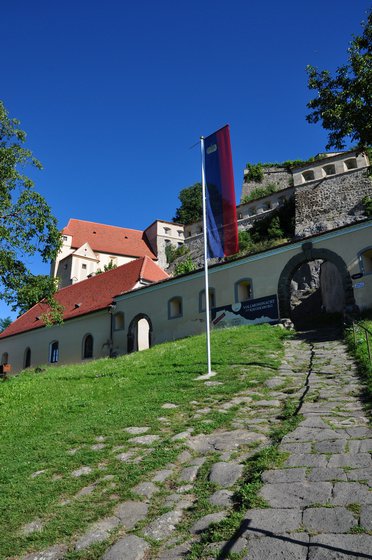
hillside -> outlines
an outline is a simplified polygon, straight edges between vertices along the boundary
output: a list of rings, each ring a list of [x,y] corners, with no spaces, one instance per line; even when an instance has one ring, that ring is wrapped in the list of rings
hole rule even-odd
[[[117,503],[133,496],[132,487],[176,459],[183,447],[183,437],[172,439],[175,434],[208,433],[219,428],[229,428],[240,406],[235,396],[250,393],[249,400],[261,401],[269,396],[269,388],[264,383],[276,374],[283,351],[282,330],[264,325],[212,332],[212,365],[218,376],[205,383],[195,378],[205,372],[205,336],[199,336],[157,346],[145,352],[128,355],[114,360],[102,360],[80,365],[49,368],[38,373],[30,371],[1,384],[0,416],[2,423],[1,508],[3,512],[0,536],[0,557],[7,558],[48,547],[61,541],[68,546],[92,522],[110,514]],[[129,441],[141,430],[125,430],[132,427],[148,427],[148,445]],[[68,558],[100,558],[98,547],[96,552],[70,552]]]

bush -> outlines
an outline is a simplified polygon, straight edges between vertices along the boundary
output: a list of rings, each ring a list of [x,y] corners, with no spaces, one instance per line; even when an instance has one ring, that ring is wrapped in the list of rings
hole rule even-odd
[[[194,263],[190,257],[187,258],[187,259],[179,263],[175,266],[175,275],[185,274],[193,271],[197,268],[195,263]]]

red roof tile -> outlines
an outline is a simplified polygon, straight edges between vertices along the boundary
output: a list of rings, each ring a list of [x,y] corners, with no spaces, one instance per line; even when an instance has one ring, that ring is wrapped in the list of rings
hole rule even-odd
[[[148,257],[144,257],[130,262],[117,268],[61,289],[56,294],[56,299],[64,308],[63,319],[67,320],[106,308],[113,302],[113,297],[132,290],[140,279],[155,283],[169,278],[168,274]],[[43,327],[44,323],[41,316],[48,311],[49,307],[43,300],[17,319],[6,329],[0,335],[0,339],[27,331]]]
[[[67,235],[72,236],[72,248],[77,249],[87,242],[94,251],[117,255],[140,257],[148,256],[152,259],[156,259],[156,256],[146,242],[145,235],[143,231],[107,225],[86,221],[74,219],[70,219],[67,225],[62,231],[62,235]]]

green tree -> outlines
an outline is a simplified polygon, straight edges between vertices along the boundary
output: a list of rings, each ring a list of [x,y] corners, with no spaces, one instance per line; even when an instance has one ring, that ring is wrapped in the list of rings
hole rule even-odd
[[[311,111],[306,118],[309,123],[316,123],[321,120],[323,128],[329,131],[327,149],[333,148],[340,149],[345,147],[346,138],[362,147],[372,146],[372,8],[366,22],[362,22],[364,29],[362,35],[354,37],[348,50],[348,62],[337,69],[334,78],[328,70],[320,71],[311,65],[307,67],[309,89],[317,91],[318,95],[306,105]]]
[[[176,209],[176,213],[173,219],[174,222],[187,225],[199,221],[202,217],[202,186],[199,182],[191,186],[186,188],[181,191],[178,197],[181,203],[180,207]]]
[[[41,164],[24,145],[26,138],[25,132],[19,128],[19,121],[10,117],[2,101],[0,102],[0,288],[0,297],[15,310],[25,311],[42,298],[47,297],[50,302],[56,289],[55,280],[45,275],[33,275],[24,262],[25,258],[39,254],[44,262],[48,262],[56,257],[61,244],[61,240],[56,221],[44,198],[34,190],[33,181],[23,173],[27,166],[42,169]]]
[[[11,323],[12,321],[10,317],[7,317],[3,319],[0,319],[0,333],[4,331]]]

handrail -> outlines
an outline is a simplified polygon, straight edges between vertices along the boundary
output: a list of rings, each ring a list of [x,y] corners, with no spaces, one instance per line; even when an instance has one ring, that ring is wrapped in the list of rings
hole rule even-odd
[[[371,362],[371,352],[370,345],[369,336],[372,336],[372,332],[368,329],[359,323],[357,324],[353,321],[352,323],[354,339],[354,347],[356,348],[357,344],[356,335],[356,327],[360,328],[364,331],[366,342],[369,360],[370,364]]]

